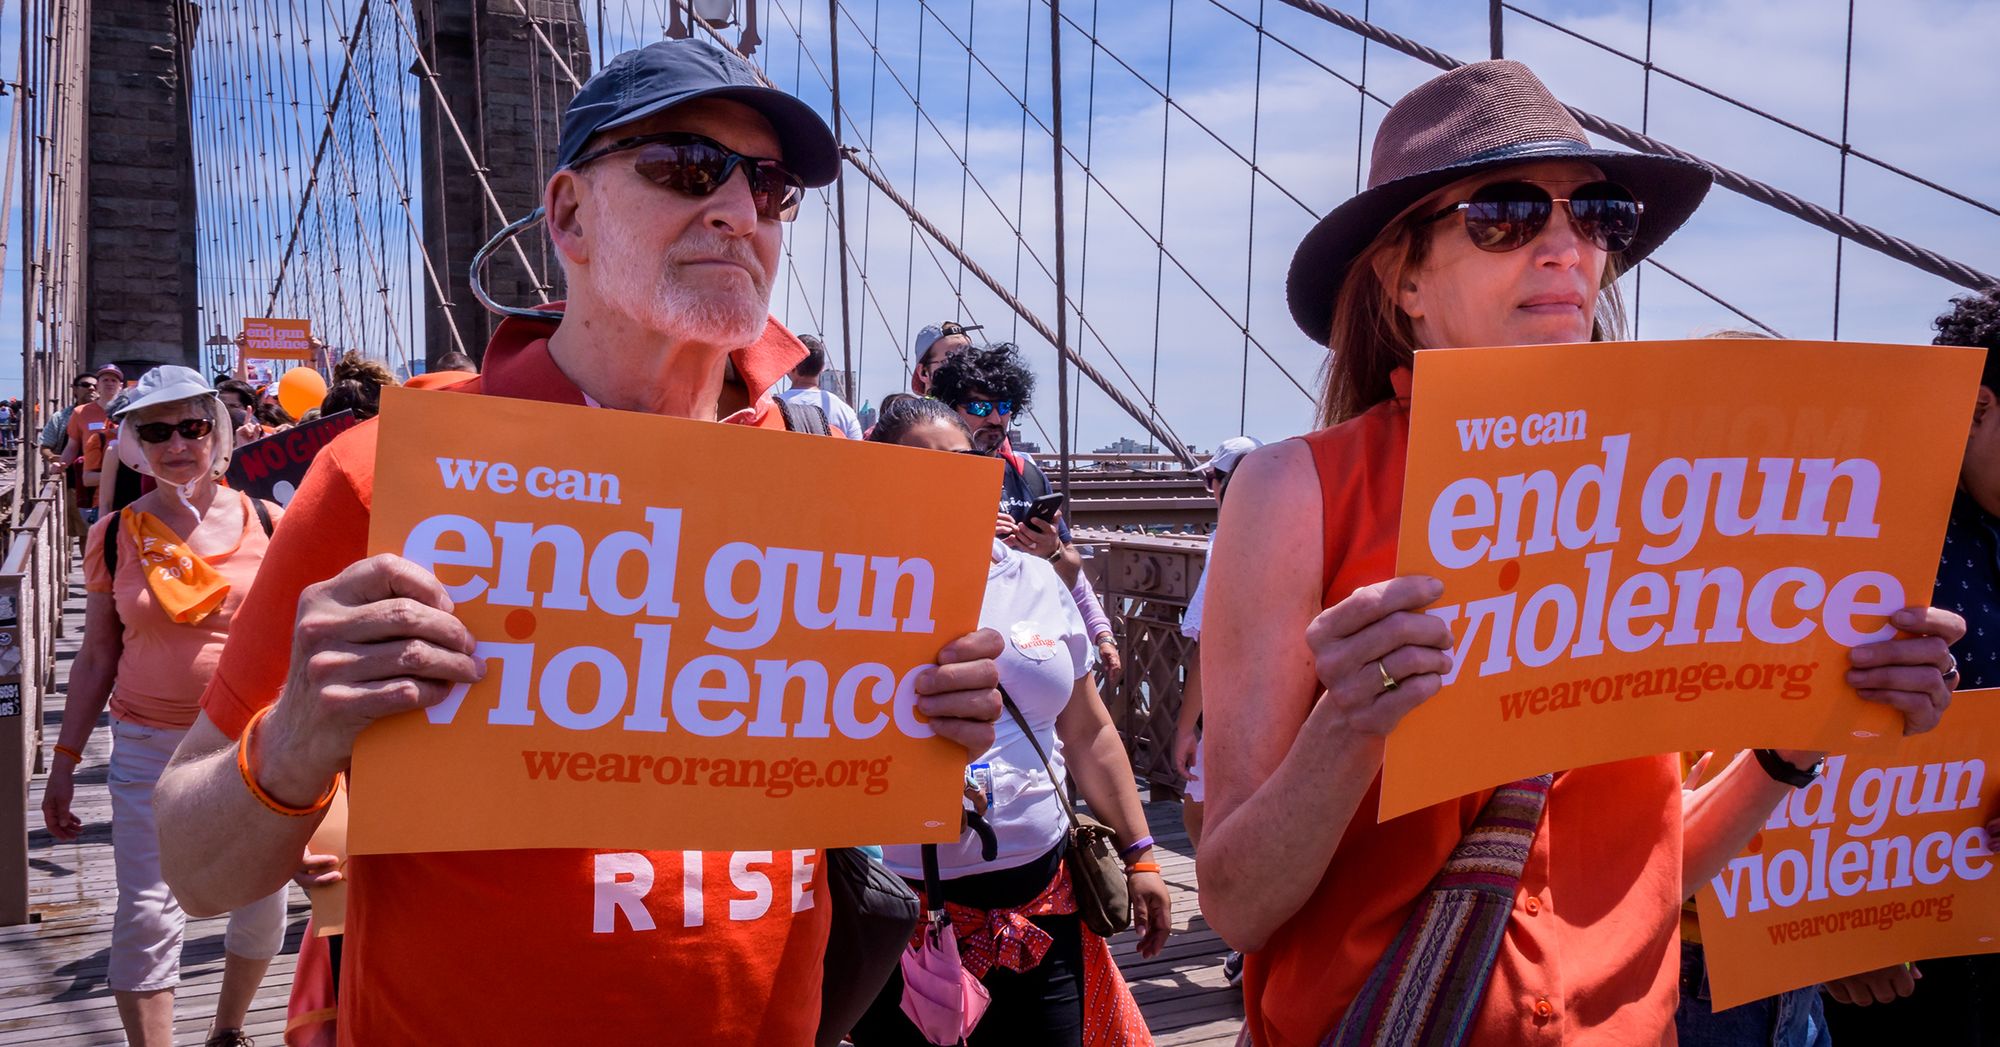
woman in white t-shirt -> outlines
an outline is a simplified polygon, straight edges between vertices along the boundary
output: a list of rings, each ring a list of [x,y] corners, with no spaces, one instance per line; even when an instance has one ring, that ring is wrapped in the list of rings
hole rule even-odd
[[[990,840],[969,829],[958,843],[937,848],[944,893],[966,967],[984,983],[993,999],[968,1044],[1077,1045],[1091,1043],[1143,1045],[1153,1042],[1104,942],[1081,924],[1063,861],[1068,823],[1057,794],[1070,777],[1093,814],[1114,830],[1126,865],[1141,956],[1156,955],[1170,931],[1170,894],[1150,856],[1152,842],[1127,755],[1093,681],[1093,651],[1075,602],[1050,565],[995,540],[980,623],[1010,639],[998,662],[1002,685],[1033,732],[1033,742],[1011,714],[998,721],[995,743],[968,770],[968,793],[990,833]],[[910,398],[885,409],[870,440],[950,452],[973,453],[969,435],[953,410],[938,401]],[[927,1043],[899,1006],[903,986],[898,975],[884,990],[851,1037],[857,1047]],[[884,847],[884,864],[922,889],[921,847]]]

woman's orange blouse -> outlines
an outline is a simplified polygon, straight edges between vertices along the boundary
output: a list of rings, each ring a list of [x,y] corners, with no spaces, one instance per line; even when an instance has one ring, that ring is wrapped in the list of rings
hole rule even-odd
[[[1470,1041],[1478,1045],[1590,1043],[1637,1044],[1672,1043],[1677,989],[1682,830],[1680,781],[1674,754],[1564,771],[1554,782]],[[1489,790],[1377,824],[1379,778],[1366,795],[1312,897],[1262,948],[1246,957],[1244,986],[1248,1026],[1256,1047],[1315,1047],[1332,1030],[1434,876],[1490,795]],[[1303,437],[1313,455],[1323,494],[1327,607],[1359,587],[1393,578],[1408,435],[1408,371],[1395,374],[1399,397],[1349,421]]]

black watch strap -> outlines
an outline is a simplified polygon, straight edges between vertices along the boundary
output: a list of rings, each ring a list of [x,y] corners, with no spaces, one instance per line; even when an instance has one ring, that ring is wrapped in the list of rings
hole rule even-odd
[[[1752,751],[1764,770],[1772,779],[1795,788],[1804,788],[1818,777],[1824,764],[1823,760],[1816,762],[1811,768],[1802,770],[1783,758],[1774,749],[1760,748]]]

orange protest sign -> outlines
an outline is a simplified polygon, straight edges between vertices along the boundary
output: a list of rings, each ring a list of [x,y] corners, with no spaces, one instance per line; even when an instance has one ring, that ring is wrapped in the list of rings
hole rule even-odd
[[[488,675],[429,709],[382,722],[361,734],[353,759],[349,848],[354,853],[558,847],[730,850],[956,840],[966,756],[915,713],[915,677],[949,640],[977,628],[1001,478],[996,461],[593,408],[388,388],[384,391],[369,549],[400,554],[437,573],[475,639]]]
[[[1984,827],[2000,815],[2000,758],[2000,689],[1960,692],[1937,730],[1830,758],[1820,779],[1785,798],[1745,851],[1700,890],[1696,900],[1715,1010],[1845,976],[1927,958],[2000,952],[2000,876],[1994,876],[1994,846]]]
[[[1671,751],[1776,746],[1834,750],[1897,728],[1889,709],[1861,701],[1844,682],[1848,648],[1892,636],[1888,613],[1928,601],[1983,354],[1973,349],[1776,341],[1717,340],[1425,351],[1416,356],[1397,573],[1441,577],[1446,595],[1429,610],[1454,629],[1453,667],[1441,692],[1409,714],[1387,740],[1379,817],[1388,817],[1534,774]]]
[[[274,359],[308,361],[313,359],[310,321],[306,319],[274,318],[246,318],[243,323],[244,342],[241,355],[245,358]]]

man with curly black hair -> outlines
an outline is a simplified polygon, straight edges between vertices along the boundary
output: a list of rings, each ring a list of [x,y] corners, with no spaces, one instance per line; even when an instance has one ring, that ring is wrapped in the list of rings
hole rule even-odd
[[[1048,479],[1032,460],[1013,451],[1007,440],[1013,419],[1029,408],[1036,379],[1013,343],[997,343],[956,351],[933,371],[930,395],[955,409],[970,431],[976,451],[1001,458],[1006,467],[997,531],[1002,540],[1053,563],[1066,584],[1075,586],[1081,566],[1081,558],[1070,544],[1068,527],[1059,514],[1052,524],[1029,517],[1033,501],[1052,492]]]
[[[1949,518],[1933,598],[1935,605],[1960,614],[1970,626],[1964,638],[1950,648],[1955,667],[1947,682],[1959,690],[2000,686],[2000,602],[2000,286],[1952,299],[1952,309],[1935,320],[1935,344],[1984,347],[1987,352],[1956,493]],[[1835,1043],[1945,1043],[1970,1046],[2000,1044],[2000,956],[1988,955],[1942,959],[1899,965],[1827,983],[1827,1022]],[[2000,811],[1989,811],[1988,834],[2000,839]]]

